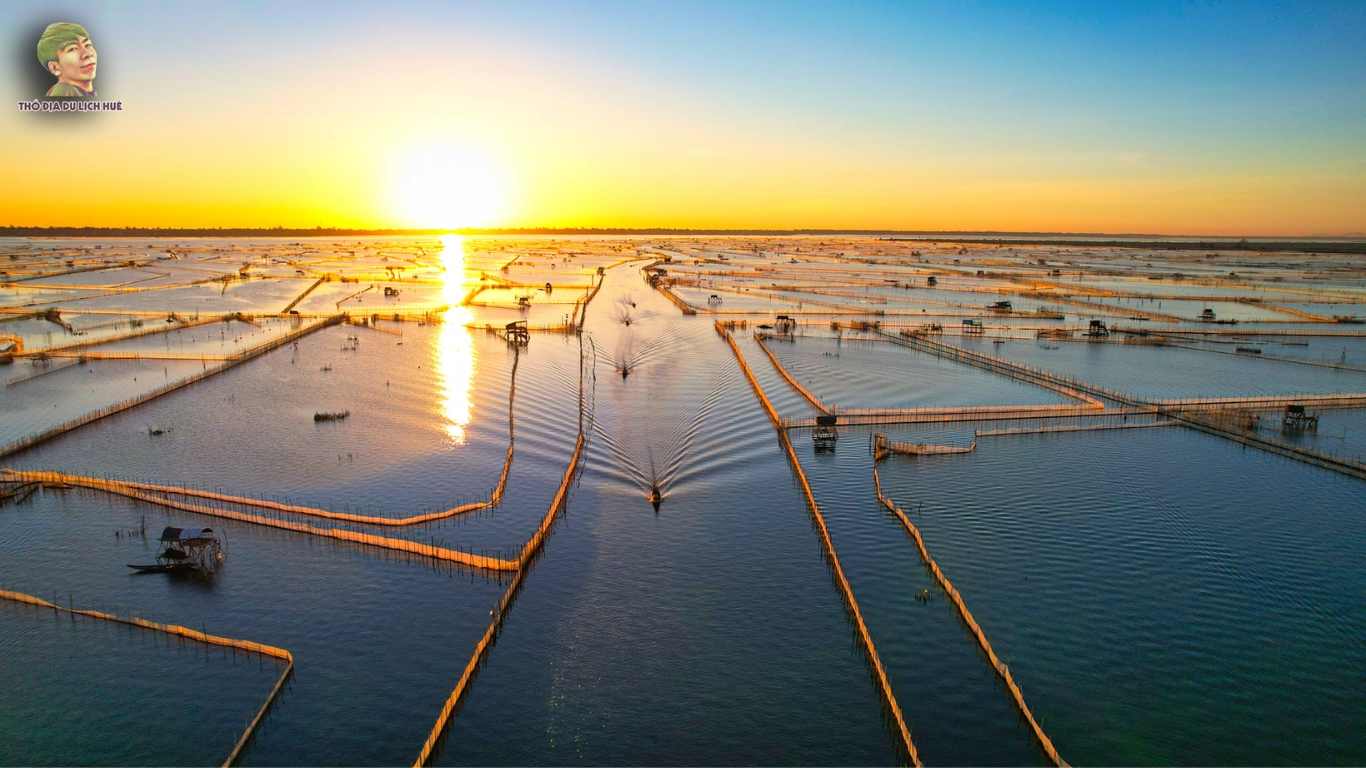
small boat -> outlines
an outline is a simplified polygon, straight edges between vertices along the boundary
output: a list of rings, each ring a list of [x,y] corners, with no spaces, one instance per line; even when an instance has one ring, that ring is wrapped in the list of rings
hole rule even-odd
[[[148,564],[144,565],[128,564],[128,567],[135,569],[139,573],[148,573],[177,572],[195,570],[198,568],[197,564],[189,562],[180,562],[182,563],[160,564]]]
[[[658,485],[659,484],[653,484],[651,490],[649,500],[657,512],[662,502],[662,493]]]

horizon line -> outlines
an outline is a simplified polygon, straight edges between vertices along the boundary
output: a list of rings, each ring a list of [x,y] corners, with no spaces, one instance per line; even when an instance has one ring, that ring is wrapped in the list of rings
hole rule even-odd
[[[45,226],[2,225],[0,229],[0,237],[55,237],[139,236],[160,237],[230,236],[384,236],[403,235],[424,236],[454,234],[463,235],[712,235],[757,236],[822,235],[889,236],[1024,237],[1062,237],[1187,239],[1212,241],[1269,240],[1289,241],[1331,239],[1366,239],[1366,233],[1356,232],[1337,234],[1289,235],[1228,235],[1000,230],[929,230],[830,228],[801,228],[783,229],[759,228],[608,227],[368,228],[324,227],[247,227]]]

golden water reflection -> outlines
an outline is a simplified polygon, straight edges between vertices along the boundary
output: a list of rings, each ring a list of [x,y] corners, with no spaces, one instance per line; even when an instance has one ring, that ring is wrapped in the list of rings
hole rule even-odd
[[[440,408],[445,430],[456,445],[465,444],[465,429],[470,422],[472,409],[472,390],[476,356],[470,329],[465,327],[473,318],[471,311],[460,304],[472,284],[477,282],[477,276],[472,278],[466,266],[463,238],[455,234],[440,237],[442,247],[441,262],[444,269],[443,303],[450,305],[438,335],[436,354],[436,364],[441,392]]]

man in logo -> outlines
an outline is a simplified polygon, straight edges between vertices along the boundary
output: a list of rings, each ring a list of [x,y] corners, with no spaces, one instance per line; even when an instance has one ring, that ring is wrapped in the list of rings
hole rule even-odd
[[[85,29],[76,23],[59,22],[48,26],[37,45],[37,53],[40,63],[59,80],[45,95],[50,98],[97,98],[93,83],[96,73],[97,55]]]

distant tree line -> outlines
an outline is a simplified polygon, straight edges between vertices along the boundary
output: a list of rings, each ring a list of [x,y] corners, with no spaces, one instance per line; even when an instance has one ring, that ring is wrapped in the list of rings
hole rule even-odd
[[[907,239],[999,245],[1089,247],[1122,247],[1175,250],[1227,250],[1341,253],[1366,253],[1366,239],[1333,241],[1329,239],[1305,238],[1294,240],[1211,238],[1198,241],[1192,238],[1168,239],[1163,235],[1127,233],[1122,234],[1041,232],[882,230],[854,229],[699,229],[677,228],[545,227],[431,229],[281,228],[55,227],[2,226],[0,237],[92,238],[259,237],[334,237],[470,235],[669,235],[702,236],[716,235],[761,236],[805,235],[812,236],[875,236],[890,239]]]

